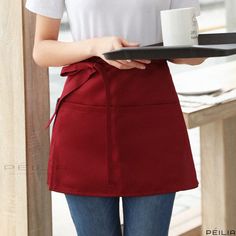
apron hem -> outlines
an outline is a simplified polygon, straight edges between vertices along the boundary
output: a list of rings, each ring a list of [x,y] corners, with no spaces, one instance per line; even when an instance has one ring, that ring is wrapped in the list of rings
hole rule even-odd
[[[106,197],[116,197],[120,196],[124,197],[129,196],[143,196],[159,194],[165,194],[173,192],[184,191],[192,189],[199,187],[199,182],[196,182],[194,185],[178,187],[169,189],[161,190],[156,190],[138,193],[118,193],[120,192],[114,193],[95,193],[78,191],[67,188],[60,187],[60,188],[49,186],[48,187],[49,190],[52,191],[67,194],[73,194],[85,196],[89,196]]]

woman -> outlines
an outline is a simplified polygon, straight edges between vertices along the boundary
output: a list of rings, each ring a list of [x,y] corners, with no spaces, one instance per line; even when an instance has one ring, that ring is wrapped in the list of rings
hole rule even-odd
[[[103,53],[125,47],[134,47],[156,43],[161,41],[160,19],[160,10],[193,6],[199,7],[197,0],[132,0],[128,1],[94,0],[27,0],[26,8],[37,14],[33,58],[38,65],[43,67],[54,66],[63,66],[61,75],[67,77],[62,94],[58,100],[55,112],[48,124],[55,118],[53,128],[48,166],[48,184],[50,190],[64,193],[69,207],[72,218],[79,236],[121,236],[119,213],[119,197],[122,197],[124,216],[124,236],[167,236],[168,232],[175,195],[177,191],[196,188],[198,185],[186,128],[177,96],[166,60],[106,60]],[[58,41],[59,24],[65,9],[67,13],[74,42],[62,42]],[[202,63],[204,58],[171,60],[175,63],[195,65]]]

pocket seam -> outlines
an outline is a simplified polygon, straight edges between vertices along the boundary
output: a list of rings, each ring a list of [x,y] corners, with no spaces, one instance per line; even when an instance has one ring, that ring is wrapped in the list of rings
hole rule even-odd
[[[115,106],[111,106],[110,108],[111,110],[122,111],[127,111],[144,110],[153,109],[164,106],[177,105],[179,105],[180,104],[176,101],[172,102],[166,102],[154,104],[133,105],[128,105],[122,106],[124,105]],[[61,108],[64,109],[70,109],[76,111],[87,111],[98,112],[102,112],[106,111],[106,105],[92,105],[77,103],[66,101],[64,101],[62,105],[61,103]],[[64,103],[64,107],[63,105]]]

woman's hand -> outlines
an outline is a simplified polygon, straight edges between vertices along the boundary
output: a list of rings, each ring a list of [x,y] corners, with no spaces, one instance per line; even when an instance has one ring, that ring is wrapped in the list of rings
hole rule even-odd
[[[207,58],[177,58],[175,59],[170,59],[169,61],[175,64],[186,64],[194,66],[192,65],[198,65],[203,63]]]
[[[117,50],[124,47],[136,47],[140,44],[139,43],[133,42],[129,42],[123,38],[114,36],[109,36],[111,37],[104,37],[94,38],[94,48],[93,52],[94,56],[97,56],[101,58],[108,63],[120,69],[129,69],[133,68],[146,69],[145,64],[148,64],[152,61],[148,60],[109,60],[104,57],[103,53],[108,52],[113,50]]]

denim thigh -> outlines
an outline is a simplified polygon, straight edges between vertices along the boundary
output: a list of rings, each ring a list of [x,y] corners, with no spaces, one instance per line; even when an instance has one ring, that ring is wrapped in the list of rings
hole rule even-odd
[[[175,192],[172,193],[143,196],[136,196],[122,197],[124,224],[123,236],[167,236],[169,228],[175,196]],[[66,199],[68,204],[71,216],[77,232],[77,236],[121,236],[122,233],[120,225],[119,208],[119,197],[106,197],[84,196],[79,195],[65,194]]]
[[[172,212],[175,196],[175,192],[172,193],[153,195],[139,197],[123,197],[122,201],[123,205],[124,225],[124,235],[127,236],[168,236],[169,228]]]
[[[106,197],[86,196],[67,194],[65,194],[66,199],[68,204],[71,216],[77,232],[77,236],[122,236],[121,229],[119,213],[119,197]]]

